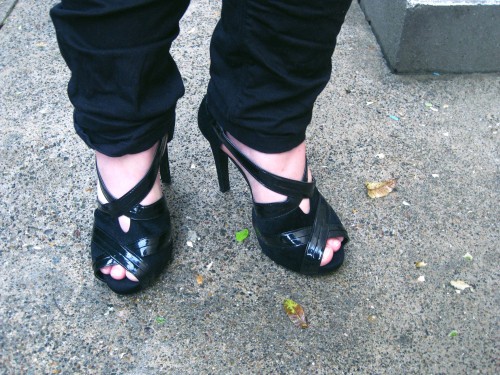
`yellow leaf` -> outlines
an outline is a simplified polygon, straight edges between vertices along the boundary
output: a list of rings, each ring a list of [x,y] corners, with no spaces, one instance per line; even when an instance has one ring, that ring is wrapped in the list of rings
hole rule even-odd
[[[415,262],[415,264],[416,268],[420,268],[428,266],[426,265],[428,264],[422,261],[420,262]]]
[[[370,190],[374,190],[384,186],[387,183],[385,182],[366,182],[365,184],[367,189]]]
[[[203,277],[202,275],[198,275],[197,274],[196,279],[198,285],[202,285],[203,283]]]
[[[367,182],[365,183],[367,190],[368,196],[371,198],[379,198],[387,196],[391,192],[392,192],[396,184],[397,180],[396,179],[393,179],[380,182]]]
[[[284,299],[283,306],[287,315],[294,324],[301,328],[307,328],[308,326],[307,320],[303,309],[301,305],[290,299]]]

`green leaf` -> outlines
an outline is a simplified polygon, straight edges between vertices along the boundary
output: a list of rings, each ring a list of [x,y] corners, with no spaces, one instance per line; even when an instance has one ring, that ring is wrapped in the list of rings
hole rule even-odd
[[[160,324],[164,324],[166,321],[167,320],[163,317],[160,316],[156,317],[155,322],[156,320],[156,323]]]
[[[249,230],[245,228],[246,229],[244,229],[235,233],[237,242],[241,242],[245,240],[249,235]]]
[[[466,253],[463,257],[464,259],[468,261],[472,261],[473,259],[472,255],[470,253]]]
[[[452,330],[449,334],[448,336],[450,337],[454,337],[458,336],[458,332],[456,330]]]

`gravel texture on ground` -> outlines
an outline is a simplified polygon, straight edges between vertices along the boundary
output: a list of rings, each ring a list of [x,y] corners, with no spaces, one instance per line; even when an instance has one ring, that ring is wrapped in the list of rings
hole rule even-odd
[[[179,101],[176,136],[169,146],[174,183],[165,188],[174,223],[175,261],[151,289],[131,297],[116,296],[92,276],[89,245],[96,191],[93,155],[72,131],[72,108],[65,93],[69,73],[59,53],[48,12],[53,1],[20,0],[0,31],[0,241],[0,272],[5,276],[0,286],[0,374],[185,374],[270,373],[325,374],[493,374],[499,372],[498,306],[499,180],[500,75],[437,75],[401,76],[391,74],[356,2],[350,10],[334,56],[332,79],[317,101],[308,135],[308,160],[321,192],[338,212],[351,236],[343,268],[331,276],[313,278],[291,273],[269,261],[261,252],[251,225],[251,202],[248,188],[234,167],[230,172],[232,188],[226,195],[219,192],[209,146],[196,127],[196,112],[209,80],[209,39],[220,13],[220,1],[194,0],[183,19],[173,53],[185,80],[186,96]],[[290,322],[281,305],[286,297],[302,304],[311,325],[302,331]],[[398,178],[397,189],[385,198],[368,199],[364,182]],[[460,279],[473,287],[458,293],[449,283]],[[235,232],[248,227],[251,235],[241,243],[235,242]],[[423,269],[414,267],[419,260],[428,263]],[[473,260],[462,258],[468,252]]]

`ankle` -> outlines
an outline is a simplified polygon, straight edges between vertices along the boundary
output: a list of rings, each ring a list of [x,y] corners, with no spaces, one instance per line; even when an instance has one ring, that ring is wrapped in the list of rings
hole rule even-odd
[[[264,153],[253,149],[239,141],[228,133],[228,137],[233,143],[244,155],[261,168],[273,174],[291,179],[298,180],[302,179],[305,166],[306,156],[306,149],[305,142],[303,142],[291,150],[280,153]]]
[[[306,163],[306,148],[304,142],[291,150],[281,153],[270,154],[257,151],[242,143],[229,134],[227,134],[228,137],[238,150],[246,156],[250,160],[262,169],[278,176],[294,180],[302,180]],[[271,203],[284,201],[287,197],[277,193],[267,188],[259,183],[250,175],[245,170],[245,174],[250,184],[254,201],[257,203]],[[310,172],[308,172],[308,181],[311,180]],[[224,150],[227,151],[224,146]]]
[[[96,157],[97,167],[107,189],[114,198],[119,198],[125,194],[130,190],[145,176],[152,164],[156,152],[157,144],[151,148],[138,154],[130,154],[119,157],[110,157],[96,151]],[[160,180],[158,176],[154,185],[151,191],[144,199],[141,204],[150,204],[155,202],[162,196],[162,192]],[[98,199],[102,202],[107,202],[99,186],[98,191]]]

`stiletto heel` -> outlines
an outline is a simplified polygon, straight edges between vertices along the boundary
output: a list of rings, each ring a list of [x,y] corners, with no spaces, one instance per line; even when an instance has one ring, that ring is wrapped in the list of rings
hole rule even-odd
[[[170,174],[168,162],[168,155],[166,150],[167,138],[164,138],[159,144],[151,166],[146,175],[128,192],[117,200],[109,193],[97,168],[97,173],[101,190],[108,203],[99,203],[94,213],[94,224],[91,243],[92,266],[96,277],[107,284],[110,289],[119,294],[128,294],[136,292],[149,285],[161,272],[171,260],[173,244],[169,211],[164,197],[149,205],[139,204],[151,190],[155,183],[161,163],[161,171],[162,177],[166,182],[170,182]],[[119,265],[134,275],[139,281],[135,282],[128,279],[116,280],[100,271],[103,267]],[[130,227],[127,232],[123,232],[118,221],[119,217],[125,215],[130,219]]]
[[[205,99],[204,98],[198,112],[198,124],[201,131],[210,144],[216,167],[219,186],[221,192],[227,192],[230,188],[228,168],[228,156],[220,147],[220,142],[214,133],[212,127],[215,122],[206,109]]]
[[[245,177],[244,170],[254,177],[262,185],[279,194],[287,196],[286,201],[266,204],[254,203],[252,219],[259,243],[264,253],[277,263],[291,270],[308,275],[315,275],[335,271],[344,261],[344,248],[349,240],[348,234],[337,215],[316,188],[315,181],[307,182],[308,170],[306,165],[302,181],[292,180],[275,175],[260,168],[239,151],[227,136],[222,128],[211,115],[205,97],[200,106],[198,114],[198,124],[202,133],[209,142],[214,156],[220,188],[223,192],[229,190],[228,167],[227,162],[229,156],[220,148],[223,144],[230,153],[232,160]],[[320,266],[328,238],[343,237],[342,245],[327,265]],[[306,198],[310,199],[310,211],[306,215],[299,207],[301,201]]]
[[[162,182],[166,184],[170,184],[171,182],[171,174],[169,165],[168,148],[166,145],[164,152],[163,150],[163,154],[160,165],[160,174]]]
[[[228,155],[223,152],[220,148],[214,148],[212,145],[211,147],[216,167],[217,174],[220,191],[224,193],[225,192],[229,191],[230,187],[229,179],[228,164]]]

